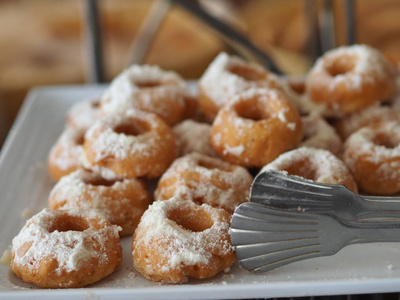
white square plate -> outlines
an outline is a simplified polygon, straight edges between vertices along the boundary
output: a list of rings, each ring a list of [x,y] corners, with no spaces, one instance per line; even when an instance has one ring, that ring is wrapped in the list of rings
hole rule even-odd
[[[85,288],[57,290],[39,289],[33,285],[24,283],[12,273],[6,265],[0,265],[0,297],[33,298],[63,298],[78,297],[88,299],[121,299],[127,297],[134,299],[233,299],[308,296],[392,292],[400,291],[400,244],[392,243],[379,243],[347,246],[334,256],[305,260],[262,274],[253,274],[243,269],[236,263],[227,273],[223,273],[209,280],[193,280],[183,285],[168,285],[153,282],[145,279],[133,269],[130,254],[131,237],[124,237],[122,241],[124,252],[123,264],[115,273],[95,284]],[[0,254],[9,248],[13,237],[17,234],[26,221],[23,216],[28,212],[37,213],[47,205],[47,197],[54,183],[48,175],[46,160],[50,148],[63,130],[66,112],[74,103],[98,97],[104,91],[104,86],[87,86],[66,86],[38,88],[30,92],[1,151],[0,164]]]

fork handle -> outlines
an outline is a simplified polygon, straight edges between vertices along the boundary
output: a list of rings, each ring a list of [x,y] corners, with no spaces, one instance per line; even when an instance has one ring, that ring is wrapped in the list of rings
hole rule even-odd
[[[400,222],[396,221],[387,221],[383,222],[375,221],[342,221],[345,226],[345,230],[343,234],[350,236],[348,244],[362,243],[381,242],[400,242]]]
[[[385,218],[389,218],[391,217],[396,218],[400,218],[400,197],[368,196],[361,196],[364,201],[360,201],[362,208],[363,212],[357,215],[357,218],[374,217]]]

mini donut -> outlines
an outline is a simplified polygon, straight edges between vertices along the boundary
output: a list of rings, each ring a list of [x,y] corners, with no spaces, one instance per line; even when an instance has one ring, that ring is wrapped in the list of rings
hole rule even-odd
[[[329,51],[319,58],[311,70],[307,77],[306,86],[307,92],[312,102],[319,104],[324,106],[324,114],[331,116],[340,116],[357,111],[368,106],[388,99],[393,96],[396,91],[396,82],[395,69],[383,56],[380,52],[366,45],[353,45],[340,47]]]
[[[261,87],[275,89],[281,89],[279,78],[259,65],[247,62],[236,56],[231,56],[226,53],[221,52],[208,67],[199,80],[198,84],[199,96],[199,105],[201,110],[209,121],[213,121],[219,110],[229,102],[232,97],[239,93],[252,88]]]
[[[162,200],[168,199],[176,195],[185,200],[189,199],[198,204],[206,203],[214,207],[222,208],[232,214],[235,208],[240,204],[248,200],[248,197],[253,178],[245,168],[231,164],[218,158],[212,157],[197,153],[191,153],[175,160],[168,170],[161,176],[155,191],[155,200]]]
[[[48,157],[48,167],[49,173],[54,180],[57,181],[62,177],[82,167],[81,159],[83,152],[83,143],[84,139],[85,131],[81,129],[70,127],[66,127],[50,150]]]
[[[345,140],[354,132],[363,127],[368,126],[372,127],[377,126],[385,122],[390,121],[400,122],[400,111],[388,106],[376,105],[371,106],[343,117],[337,120],[334,124],[335,127],[343,140]]]
[[[230,216],[226,211],[204,204],[200,206],[191,201],[183,200],[177,197],[162,201],[155,201],[143,215],[133,237],[132,248],[132,258],[134,266],[143,276],[154,281],[160,281],[168,283],[180,283],[185,282],[190,278],[204,279],[212,277],[221,271],[231,266],[236,259],[228,231],[230,226]]]
[[[85,131],[97,120],[101,117],[100,104],[100,99],[95,99],[93,100],[86,100],[75,104],[68,110],[66,118],[66,125],[70,127],[77,128]]]
[[[222,158],[234,164],[238,164],[247,167],[261,167],[274,159],[283,152],[296,147],[302,139],[303,135],[302,123],[298,112],[283,93],[277,90],[259,89],[252,89],[238,94],[236,98],[220,110],[212,125],[210,141],[212,146]]]
[[[400,124],[393,122],[383,123],[377,127],[363,127],[349,136],[344,145],[344,150],[343,159],[352,173],[360,189],[364,192],[379,195],[391,195],[400,192]]]
[[[196,152],[204,154],[210,156],[218,156],[214,149],[210,143],[210,139],[211,125],[206,123],[202,123],[189,119],[178,124],[173,127],[173,131],[178,148],[178,155],[181,156],[192,152]]]
[[[134,109],[130,109],[123,114],[111,115],[105,117],[97,121],[85,134],[84,147],[84,161],[86,167],[93,170],[108,179],[119,178],[134,178],[139,177],[154,178],[160,176],[168,167],[175,158],[177,153],[176,145],[172,130],[161,118],[154,114]]]
[[[191,93],[184,79],[174,72],[170,71],[164,71],[157,66],[143,65],[132,65],[115,78],[111,83],[109,88],[102,97],[101,102],[101,110],[103,115],[117,114],[131,108],[135,108],[156,114],[164,120],[167,124],[172,125],[177,123],[182,120],[191,116],[196,112],[197,105],[197,101]]]
[[[342,147],[342,141],[340,137],[333,126],[330,125],[325,119],[320,116],[315,114],[313,114],[306,116],[302,117],[302,121],[304,130],[304,137],[299,147],[311,147],[315,148],[328,150],[338,157],[341,153]]]
[[[118,232],[120,228],[111,224],[100,214],[94,211],[58,210],[44,209],[27,221],[25,225],[13,240],[12,245],[12,253],[11,270],[24,281],[32,283],[45,288],[73,288],[82,287],[96,282],[112,273],[120,265],[122,256],[122,249]]]
[[[133,233],[139,221],[141,216],[151,202],[152,198],[150,193],[147,189],[145,182],[139,179],[106,180],[101,175],[83,170],[78,170],[64,177],[52,188],[49,198],[49,207],[53,209],[70,209],[74,208],[87,209],[95,209],[101,211],[108,220],[113,224],[121,227],[120,235],[125,236]]]
[[[344,163],[344,162],[327,150],[308,147],[301,147],[282,154],[273,161],[266,165],[261,169],[260,173],[270,170],[282,171],[292,175],[298,176],[321,183],[343,185],[353,192],[357,193],[358,191],[357,185],[352,175]]]

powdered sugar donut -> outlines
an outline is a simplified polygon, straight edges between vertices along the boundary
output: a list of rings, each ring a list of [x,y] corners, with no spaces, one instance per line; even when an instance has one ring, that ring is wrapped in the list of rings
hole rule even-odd
[[[200,206],[191,201],[186,201],[175,197],[165,201],[155,201],[144,214],[134,234],[132,245],[132,257],[135,268],[145,277],[152,280],[173,283],[179,283],[187,281],[189,277],[202,279],[212,277],[221,271],[231,266],[236,260],[228,231],[230,224],[230,216],[226,211],[204,204]]]
[[[95,99],[93,100],[88,100],[77,103],[70,108],[67,113],[66,120],[66,125],[70,127],[77,128],[81,130],[85,131],[96,121],[101,117],[100,104],[100,100]]]
[[[390,195],[400,192],[400,124],[393,122],[388,122],[376,127],[364,127],[350,135],[344,145],[344,150],[343,159],[352,173],[358,185],[362,191],[373,194],[382,195]]]
[[[297,111],[289,101],[284,94],[276,90],[260,89],[251,89],[239,94],[219,112],[212,125],[210,143],[220,156],[231,163],[249,167],[261,167],[274,159],[281,153],[297,146],[300,142],[303,136],[302,122]]]
[[[114,115],[110,115],[99,120],[86,132],[84,144],[84,154],[85,166],[96,171],[106,178],[130,178],[143,177],[152,178],[160,176],[168,167],[175,158],[177,150],[172,130],[161,118],[154,114],[135,109],[131,109],[123,114]]]
[[[231,164],[218,158],[210,157],[197,153],[191,153],[175,160],[168,170],[161,176],[155,194],[155,200],[162,200],[168,199],[176,195],[183,199],[191,200],[199,204],[206,203],[214,207],[223,208],[231,214],[237,206],[247,200],[253,178],[245,168]]]
[[[61,177],[66,175],[82,167],[81,159],[83,152],[83,144],[85,131],[81,129],[77,128],[70,127],[66,127],[50,150],[48,157],[48,167],[49,173],[54,180],[58,181]]]
[[[268,71],[259,65],[247,62],[235,56],[230,56],[226,53],[220,53],[208,67],[198,82],[199,96],[199,104],[200,108],[210,122],[213,120],[221,108],[237,94],[246,90],[253,88],[260,87],[276,89],[281,87],[278,77]]]
[[[170,71],[165,71],[156,66],[144,65],[133,65],[125,70],[112,81],[110,86],[101,99],[101,110],[104,115],[117,114],[125,111],[131,108],[135,108],[154,113],[163,119],[167,124],[171,125],[191,116],[195,113],[197,106],[197,101],[191,93],[186,83],[177,73]]]
[[[192,152],[196,152],[211,156],[218,156],[213,148],[210,143],[210,139],[211,125],[194,121],[195,120],[188,119],[178,124],[173,127],[173,131],[178,147],[178,152],[179,156],[181,156]]]
[[[303,140],[300,145],[300,147],[311,147],[315,148],[328,150],[337,156],[341,153],[342,147],[342,142],[340,137],[337,133],[334,127],[329,124],[325,119],[320,116],[315,114],[312,114],[301,118],[302,120],[304,131],[304,136]]]
[[[389,121],[400,122],[400,111],[388,106],[374,105],[354,113],[348,115],[341,118],[335,122],[335,127],[344,141],[354,132],[363,127],[368,126],[372,127],[379,126],[383,123]]]
[[[81,287],[96,282],[112,273],[121,264],[122,250],[118,232],[120,227],[112,225],[101,215],[93,211],[63,210],[55,210],[45,209],[28,220],[17,236],[13,239],[11,269],[16,275],[24,280],[46,288],[64,288]]]
[[[327,52],[320,58],[319,58],[307,77],[307,92],[312,102],[322,104],[325,108],[324,115],[341,116],[362,109],[372,104],[386,100],[393,96],[396,91],[396,80],[394,67],[376,50],[368,46],[362,45],[354,45],[340,47]]]
[[[266,165],[261,169],[260,173],[270,170],[284,171],[291,175],[301,176],[303,178],[326,184],[334,184],[343,185],[353,192],[358,192],[357,185],[345,164],[337,157],[329,151],[322,149],[318,149],[306,147],[301,147],[282,154],[273,161]]]
[[[53,209],[70,209],[74,208],[87,209],[95,209],[101,211],[112,224],[120,226],[122,229],[120,233],[121,236],[132,234],[134,230],[139,222],[141,216],[151,202],[152,198],[143,180],[136,179],[106,180],[98,174],[83,170],[78,170],[64,177],[52,188],[49,198],[49,207]]]

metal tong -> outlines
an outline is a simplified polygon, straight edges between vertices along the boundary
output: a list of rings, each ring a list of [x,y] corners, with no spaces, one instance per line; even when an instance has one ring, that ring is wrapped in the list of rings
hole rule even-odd
[[[344,187],[340,186],[316,183],[296,176],[287,175],[282,172],[268,171],[258,175],[253,183],[250,195],[250,201],[238,206],[233,215],[230,232],[237,258],[245,269],[259,272],[271,270],[290,263],[314,257],[333,255],[347,245],[357,243],[380,242],[400,242],[400,197],[383,197],[361,196],[353,193]]]

